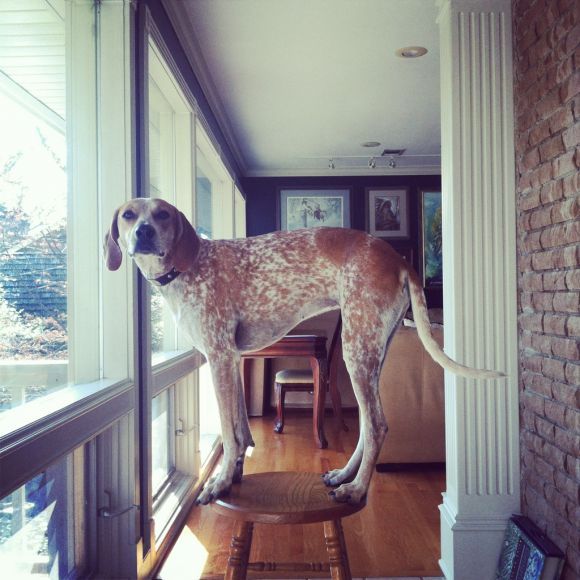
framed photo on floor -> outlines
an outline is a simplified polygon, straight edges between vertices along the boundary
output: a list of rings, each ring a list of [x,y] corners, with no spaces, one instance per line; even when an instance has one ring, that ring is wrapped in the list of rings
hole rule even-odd
[[[408,197],[408,188],[366,188],[367,214],[367,230],[371,235],[383,238],[391,238],[404,239],[409,238]]]
[[[298,229],[324,226],[331,227],[350,227],[350,189],[343,188],[331,189],[320,189],[310,188],[304,189],[284,188],[279,191],[280,208],[279,219],[280,229],[289,231]]]

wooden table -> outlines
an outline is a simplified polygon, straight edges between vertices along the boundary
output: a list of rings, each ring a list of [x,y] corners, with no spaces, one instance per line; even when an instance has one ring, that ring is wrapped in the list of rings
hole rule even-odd
[[[325,396],[328,385],[328,372],[326,344],[326,337],[315,335],[287,335],[277,342],[261,350],[242,354],[242,374],[247,408],[249,408],[251,389],[251,380],[252,360],[256,358],[300,357],[309,359],[313,374],[314,390],[313,415],[313,432],[315,442],[319,448],[326,448],[328,444],[324,434],[324,412]],[[338,390],[335,385],[331,385],[334,407]],[[270,389],[264,389],[269,395]]]

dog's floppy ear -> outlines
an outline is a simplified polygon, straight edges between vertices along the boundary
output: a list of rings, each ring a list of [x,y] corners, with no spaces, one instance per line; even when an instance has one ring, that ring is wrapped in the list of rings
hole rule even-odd
[[[104,249],[104,253],[106,264],[108,269],[113,271],[118,269],[122,262],[122,252],[118,242],[119,233],[117,221],[119,210],[117,209],[114,214],[109,231],[105,234]]]
[[[181,211],[177,211],[176,220],[176,232],[173,255],[173,265],[178,271],[183,272],[191,269],[197,257],[199,249],[199,239],[194,229],[189,221]]]

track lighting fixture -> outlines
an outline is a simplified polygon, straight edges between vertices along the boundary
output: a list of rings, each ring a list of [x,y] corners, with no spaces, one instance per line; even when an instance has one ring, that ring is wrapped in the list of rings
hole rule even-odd
[[[388,167],[392,169],[396,167],[397,164],[396,163],[395,159],[392,157],[391,157],[388,162]]]
[[[335,164],[333,159],[331,158],[329,161],[328,165],[329,169],[335,169]]]
[[[369,159],[368,166],[370,168],[375,169],[376,167],[376,162],[374,157],[372,157]]]

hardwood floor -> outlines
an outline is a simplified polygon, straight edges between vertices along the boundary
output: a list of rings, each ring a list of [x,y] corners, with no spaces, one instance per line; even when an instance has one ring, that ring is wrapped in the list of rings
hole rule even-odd
[[[413,576],[442,576],[437,563],[440,554],[439,507],[445,484],[444,469],[432,467],[426,470],[411,470],[374,474],[366,509],[343,520],[344,529],[353,577],[366,578]],[[315,448],[312,437],[312,420],[309,414],[289,411],[283,435],[273,433],[273,417],[251,419],[251,426],[256,446],[245,462],[245,473],[269,471],[309,471],[320,472],[343,466],[354,449],[358,436],[358,419],[353,415],[344,417],[350,428],[349,432],[338,431],[332,416],[328,416],[325,425],[329,448],[324,450]],[[224,577],[233,521],[215,514],[210,506],[192,508],[185,527],[158,575],[163,580]],[[326,561],[322,524],[278,526],[256,524],[250,560],[307,561]]]

